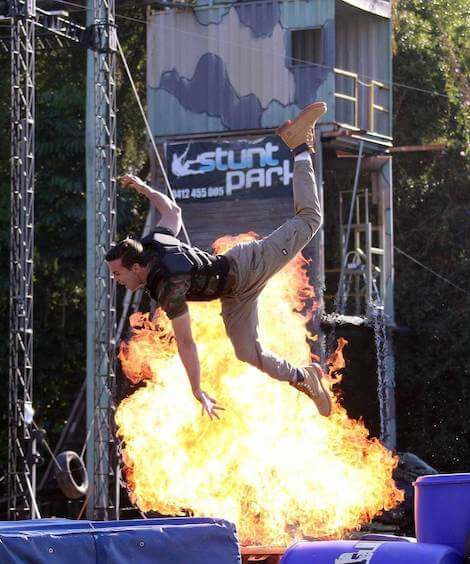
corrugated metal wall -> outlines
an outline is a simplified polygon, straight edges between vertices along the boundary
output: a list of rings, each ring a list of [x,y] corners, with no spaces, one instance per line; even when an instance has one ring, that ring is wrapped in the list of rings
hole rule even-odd
[[[336,67],[359,75],[359,104],[358,127],[371,131],[370,110],[371,81],[376,80],[389,85],[390,80],[392,59],[390,41],[390,24],[389,20],[362,13],[351,8],[350,11],[338,12],[336,19]],[[391,135],[389,116],[383,112],[375,111],[375,118],[376,125],[374,129],[379,133],[386,135]],[[376,104],[391,107],[391,92],[375,87]],[[342,122],[341,116],[337,111],[337,120]]]
[[[315,100],[325,100],[330,108],[322,122],[345,121],[340,110],[346,105],[335,98],[336,68],[356,74],[363,84],[359,89],[358,126],[370,131],[370,83],[372,79],[389,84],[391,76],[390,20],[349,5],[376,6],[383,0],[356,0],[349,2],[338,0],[276,0],[236,2],[229,0],[200,0],[201,5],[195,9],[161,11],[150,16],[148,23],[148,109],[151,126],[156,137],[165,138],[176,136],[192,137],[201,132],[215,137],[231,131],[260,134],[259,130],[273,128],[297,114],[300,108]],[[292,214],[292,198],[234,198],[228,200],[180,201],[193,243],[202,247],[209,247],[215,239],[228,232],[232,234],[253,230],[266,236]],[[320,65],[293,65],[290,57],[292,30],[322,28],[322,59]],[[322,272],[323,243],[319,235],[307,251],[318,271]],[[389,115],[375,112],[376,120],[374,130],[384,135],[390,135]],[[377,98],[376,103],[388,107],[391,96],[387,94],[388,100]]]
[[[158,12],[150,17],[148,27],[148,91],[149,115],[153,131],[158,136],[271,128],[296,115],[300,108],[313,101],[320,99],[326,100],[333,110],[335,49],[334,32],[334,0],[309,0],[311,1],[258,2],[174,11]],[[319,66],[299,65],[292,67],[290,59],[290,29],[295,28],[307,28],[323,26],[323,64]],[[333,119],[333,114],[326,116],[325,121]]]
[[[187,229],[191,233],[192,243],[197,246],[206,249],[210,248],[214,241],[223,235],[235,235],[252,231],[261,236],[266,236],[294,214],[292,198],[280,197],[265,199],[245,199],[211,202],[179,202],[182,209]]]

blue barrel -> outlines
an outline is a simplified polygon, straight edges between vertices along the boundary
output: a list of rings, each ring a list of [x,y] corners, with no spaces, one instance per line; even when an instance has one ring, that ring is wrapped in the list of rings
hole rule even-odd
[[[463,564],[463,557],[456,551],[446,546],[405,542],[349,541],[329,541],[307,542],[301,541],[288,549],[281,560],[281,564],[311,564],[315,563],[322,564]]]
[[[415,483],[415,521],[417,538],[419,542],[444,544],[456,549],[463,555],[466,536],[470,534],[470,473],[462,474],[434,475],[419,477]]]

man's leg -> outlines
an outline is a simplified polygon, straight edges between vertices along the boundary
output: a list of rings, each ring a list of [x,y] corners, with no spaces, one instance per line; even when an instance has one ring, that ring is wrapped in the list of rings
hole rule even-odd
[[[260,282],[264,285],[272,276],[286,265],[291,260],[310,242],[321,226],[322,218],[318,192],[311,157],[306,153],[295,157],[293,184],[293,193],[295,216],[288,220],[271,234],[260,241],[259,248],[260,260],[259,273],[261,277]]]
[[[312,162],[308,149],[312,150],[313,130],[316,121],[326,109],[326,105],[311,105],[296,120],[281,127],[279,133],[294,151],[295,156],[293,186],[295,216],[287,221],[269,236],[259,241],[237,245],[226,254],[233,259],[237,283],[232,296],[222,299],[222,313],[227,332],[232,342],[238,358],[253,365],[279,380],[289,382],[312,399],[322,415],[330,415],[331,403],[328,392],[323,385],[321,368],[317,365],[311,365],[302,369],[297,369],[289,363],[263,348],[259,340],[258,323],[257,298],[269,279],[292,259],[313,237],[321,225],[321,210]],[[292,146],[288,143],[297,143]]]
[[[238,281],[236,292],[237,296],[254,297],[260,292],[270,278],[296,256],[298,252],[304,248],[318,230],[321,224],[321,210],[312,162],[309,154],[297,156],[294,165],[293,190],[294,198],[295,216],[288,220],[271,234],[263,239],[243,244],[237,245],[227,252],[227,256],[234,258]]]
[[[296,160],[294,166],[294,203],[296,215],[267,237],[261,240],[237,245],[226,254],[233,259],[238,282],[234,295],[222,299],[222,314],[228,335],[232,341],[237,358],[253,365],[278,380],[293,382],[297,379],[297,368],[264,348],[259,340],[258,321],[258,296],[270,278],[293,258],[308,242],[319,228],[321,221],[320,207],[311,159],[308,154],[306,159]]]
[[[295,381],[297,377],[297,368],[288,362],[263,347],[259,339],[258,308],[258,299],[256,297],[238,300],[232,298],[222,299],[222,314],[227,333],[233,345],[235,354],[239,360],[249,363],[270,376],[280,381],[291,382]]]
[[[328,390],[324,384],[323,373],[320,366],[315,363],[300,369],[291,364],[263,347],[259,339],[257,296],[250,298],[222,298],[222,314],[227,333],[232,342],[237,359],[252,365],[278,380],[287,382],[305,394],[313,400],[320,414],[324,416],[329,416],[331,412],[331,401]]]

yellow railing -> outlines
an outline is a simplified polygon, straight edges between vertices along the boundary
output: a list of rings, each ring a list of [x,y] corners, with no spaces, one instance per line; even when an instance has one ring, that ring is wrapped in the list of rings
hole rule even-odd
[[[376,87],[384,91],[389,92],[390,88],[383,83],[375,80],[372,80],[369,86],[370,88],[370,115],[369,119],[370,129],[371,132],[375,132],[375,112],[378,111],[385,113],[390,114],[390,108],[385,107],[381,105],[375,103],[376,97]]]
[[[347,77],[353,81],[353,88],[351,89],[354,93],[354,96],[347,94],[343,92],[337,92],[335,87],[335,92],[334,94],[335,98],[338,98],[354,104],[354,108],[353,112],[354,118],[354,122],[352,125],[357,128],[358,126],[358,106],[359,88],[359,84],[358,75],[354,73],[335,68],[334,70],[336,75]]]
[[[390,108],[377,103],[377,89],[386,92],[391,91],[388,85],[376,80],[372,80],[369,84],[360,80],[357,73],[334,68],[335,77],[340,76],[350,80],[349,87],[337,90],[335,82],[335,98],[346,101],[348,103],[353,104],[353,109],[352,113],[353,117],[352,123],[348,120],[339,119],[339,121],[356,128],[368,130],[371,133],[379,135],[385,135],[376,130],[377,122],[375,113],[380,112],[390,114]],[[368,89],[369,124],[359,123],[360,85]],[[337,111],[337,118],[342,118],[341,113]],[[389,128],[387,125],[387,132]]]

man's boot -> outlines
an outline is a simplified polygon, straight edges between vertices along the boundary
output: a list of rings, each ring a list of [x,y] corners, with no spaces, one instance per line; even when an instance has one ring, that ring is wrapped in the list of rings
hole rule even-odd
[[[329,392],[324,383],[323,371],[318,363],[313,363],[301,369],[300,370],[302,380],[291,382],[291,386],[304,393],[311,399],[313,400],[319,412],[323,416],[328,417],[331,413],[332,404]]]
[[[314,146],[315,136],[314,129],[317,121],[327,110],[327,105],[323,102],[316,102],[308,106],[293,120],[288,120],[276,130],[276,133],[295,154],[305,151],[314,152]]]

